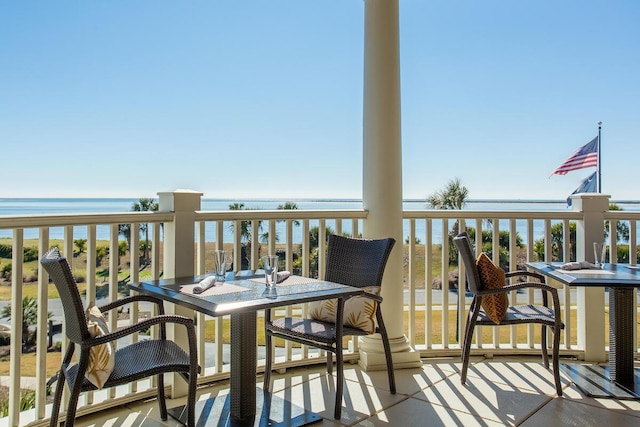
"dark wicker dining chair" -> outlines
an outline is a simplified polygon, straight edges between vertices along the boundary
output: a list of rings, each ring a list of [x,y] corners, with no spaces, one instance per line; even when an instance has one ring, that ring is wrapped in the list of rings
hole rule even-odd
[[[467,232],[462,232],[453,239],[465,269],[468,288],[473,297],[467,318],[462,349],[462,360],[461,383],[465,384],[468,370],[471,344],[476,325],[493,326],[528,324],[541,324],[541,347],[544,366],[549,369],[549,362],[547,344],[547,327],[553,332],[552,357],[553,372],[557,396],[563,395],[559,369],[559,353],[560,331],[565,328],[561,320],[560,305],[557,289],[544,283],[544,276],[534,272],[524,271],[513,271],[504,273],[505,281],[501,287],[490,289],[482,280],[482,276],[478,268],[472,245]],[[508,305],[508,293],[525,288],[541,289],[542,293],[542,305]],[[482,300],[503,294],[505,300],[506,311],[503,318],[499,323],[495,322],[482,306]],[[506,281],[521,276],[538,280],[534,281],[507,283]],[[549,296],[550,294],[553,306],[549,307]]]
[[[134,301],[145,301],[157,304],[158,315],[114,331],[92,338],[87,324],[88,320],[76,282],[66,258],[62,257],[58,249],[54,247],[44,255],[40,262],[56,286],[63,306],[66,335],[70,342],[57,377],[50,426],[57,426],[62,395],[65,382],[69,384],[71,391],[66,413],[65,426],[73,426],[79,394],[85,391],[97,390],[96,386],[85,377],[89,365],[90,349],[114,342],[119,339],[137,332],[145,331],[155,325],[159,325],[159,339],[145,339],[115,350],[115,367],[104,383],[103,388],[116,386],[143,379],[150,376],[157,375],[158,402],[162,419],[167,421],[167,411],[165,399],[163,373],[178,372],[188,383],[187,412],[187,426],[195,426],[195,404],[197,375],[200,370],[197,360],[196,338],[193,320],[182,316],[165,315],[162,301],[149,296],[137,295],[119,299],[98,308],[103,313]],[[172,341],[166,339],[166,322],[184,326],[188,337],[189,349],[188,353]],[[77,345],[80,351],[77,363],[72,363],[72,358]]]
[[[328,248],[326,265],[325,280],[366,289],[365,295],[351,298],[364,298],[368,301],[371,319],[371,330],[367,331],[353,326],[343,326],[341,334],[338,326],[347,320],[344,312],[345,302],[338,298],[338,304],[327,302],[336,319],[332,321],[321,320],[317,318],[284,318],[272,319],[270,310],[265,311],[266,360],[264,380],[264,389],[268,392],[270,385],[270,376],[272,368],[272,337],[282,338],[327,351],[327,371],[331,374],[333,365],[332,354],[336,356],[336,395],[334,411],[335,420],[341,418],[342,399],[344,378],[343,367],[343,336],[363,336],[378,332],[382,339],[386,360],[390,390],[392,394],[396,393],[395,380],[390,346],[380,307],[382,300],[379,293],[386,264],[395,240],[390,238],[371,240],[350,238],[336,235],[329,235]],[[372,321],[375,312],[375,323]],[[379,291],[374,294],[369,291]]]

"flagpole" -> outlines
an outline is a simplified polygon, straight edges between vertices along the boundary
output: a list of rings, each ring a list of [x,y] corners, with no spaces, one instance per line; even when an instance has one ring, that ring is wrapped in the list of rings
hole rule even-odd
[[[598,148],[597,169],[597,178],[598,176],[597,185],[597,192],[601,194],[601,126],[602,122],[600,120],[598,123]]]

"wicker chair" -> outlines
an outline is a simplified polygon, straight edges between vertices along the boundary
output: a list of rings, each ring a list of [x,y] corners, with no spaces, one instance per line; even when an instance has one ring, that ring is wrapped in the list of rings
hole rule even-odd
[[[342,325],[344,301],[339,300],[335,323],[303,318],[286,318],[272,319],[270,310],[266,310],[265,317],[266,349],[266,360],[264,380],[264,389],[268,391],[270,386],[270,375],[272,368],[272,337],[282,338],[325,350],[327,354],[327,371],[331,374],[333,365],[332,354],[336,356],[337,381],[334,414],[335,419],[340,419],[341,415],[343,384],[343,336],[362,336],[370,334],[360,329],[345,326],[341,328],[336,325]],[[325,280],[357,287],[381,286],[385,266],[395,241],[391,238],[371,240],[349,238],[336,235],[329,235]],[[390,346],[380,309],[381,297],[373,294],[365,293],[365,295],[377,302],[375,316],[377,325],[374,331],[381,335],[386,358],[390,392],[396,394],[395,381]]]
[[[539,280],[539,282],[525,282],[507,283],[504,287],[496,289],[488,289],[483,286],[475,260],[473,249],[468,236],[466,232],[461,232],[453,240],[465,268],[468,288],[473,295],[473,299],[468,314],[462,348],[462,359],[463,363],[461,375],[462,385],[466,382],[467,372],[469,365],[470,350],[472,339],[476,325],[491,326],[526,324],[532,323],[541,325],[541,347],[544,366],[549,369],[549,362],[547,346],[547,326],[553,333],[552,356],[553,371],[557,395],[562,397],[562,388],[559,370],[559,348],[560,332],[564,327],[560,315],[560,307],[557,289],[544,283],[544,276],[534,272],[524,271],[514,271],[505,273],[507,280],[522,276],[526,276]],[[540,289],[542,293],[542,305],[526,305],[508,306],[505,317],[499,325],[493,322],[481,307],[482,299],[489,295],[506,294],[510,292],[526,288]],[[548,306],[549,294],[553,303],[552,309]]]
[[[61,368],[57,375],[57,380],[50,425],[57,426],[63,388],[66,380],[71,388],[71,392],[66,413],[65,426],[73,426],[79,394],[83,392],[98,389],[85,376],[89,360],[90,349],[95,346],[111,342],[137,332],[145,331],[155,324],[160,326],[160,338],[144,340],[116,349],[114,370],[104,384],[104,388],[116,386],[139,380],[157,374],[158,399],[162,420],[168,419],[164,391],[163,373],[168,372],[177,372],[188,382],[187,415],[187,426],[195,426],[195,417],[194,413],[197,375],[200,370],[197,361],[196,337],[193,320],[182,316],[165,315],[162,301],[148,296],[139,295],[123,298],[98,308],[103,313],[134,301],[147,301],[157,304],[159,315],[92,339],[87,326],[87,320],[77,285],[66,258],[62,257],[58,249],[54,248],[47,252],[40,261],[56,286],[62,302],[65,319],[66,335],[71,342],[62,362]],[[189,344],[188,354],[175,343],[166,339],[166,328],[165,324],[169,322],[185,326]],[[70,363],[77,344],[80,349],[78,363]]]

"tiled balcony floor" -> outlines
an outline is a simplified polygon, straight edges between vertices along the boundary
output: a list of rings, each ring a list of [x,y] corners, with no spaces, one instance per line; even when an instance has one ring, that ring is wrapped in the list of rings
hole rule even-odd
[[[386,372],[364,372],[357,365],[345,364],[346,381],[341,421],[333,421],[334,380],[324,372],[324,365],[289,370],[285,375],[273,374],[276,396],[290,401],[296,406],[289,408],[295,416],[297,407],[305,407],[322,416],[324,420],[312,425],[345,426],[455,426],[497,426],[501,425],[534,426],[640,426],[640,401],[585,398],[563,374],[564,396],[559,399],[555,394],[552,374],[541,365],[540,358],[496,358],[492,359],[475,358],[469,372],[467,384],[461,386],[459,372],[460,364],[458,359],[424,359],[423,369],[410,369],[396,370],[397,395],[389,394]],[[77,419],[76,427],[105,426],[179,426],[175,421],[164,422],[160,420],[156,401],[134,404]],[[228,394],[228,381],[215,386],[199,390],[198,413],[216,414],[218,399],[214,405],[207,403],[206,398]],[[278,399],[274,398],[271,415],[276,421],[283,408],[276,408]],[[168,407],[179,405],[183,400],[168,400]],[[201,418],[199,425],[218,425],[216,421],[205,422]],[[257,383],[261,385],[261,376]]]

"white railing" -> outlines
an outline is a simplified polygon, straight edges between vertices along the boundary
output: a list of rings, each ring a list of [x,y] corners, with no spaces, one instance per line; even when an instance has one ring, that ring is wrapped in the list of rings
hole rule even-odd
[[[465,308],[469,302],[463,292],[448,292],[448,277],[440,272],[457,269],[449,264],[449,235],[455,224],[460,228],[474,228],[477,236],[488,230],[494,262],[500,262],[499,232],[508,231],[507,264],[513,270],[525,261],[536,260],[536,242],[543,237],[545,260],[552,260],[552,228],[561,225],[563,237],[569,235],[572,223],[583,220],[583,213],[574,211],[425,211],[404,211],[405,245],[405,333],[411,344],[423,357],[460,354],[456,331],[462,331],[465,320]],[[129,282],[161,278],[163,261],[160,255],[164,243],[161,224],[174,221],[177,214],[173,212],[63,215],[0,217],[0,229],[12,229],[11,335],[21,337],[23,285],[24,264],[21,256],[25,246],[25,232],[31,235],[37,230],[37,248],[40,256],[55,242],[72,263],[75,274],[86,279],[81,285],[85,288],[87,301],[94,300],[100,294],[106,294],[109,301],[118,298],[120,278],[117,273],[119,257],[108,257],[108,273],[99,284],[96,278],[96,264],[91,261],[82,266],[74,260],[74,240],[78,235],[86,239],[86,259],[95,260],[107,241],[109,255],[118,253],[121,238],[119,224],[129,224],[131,228],[131,247],[138,247],[140,225],[150,223],[151,263],[142,270],[132,267]],[[258,268],[259,255],[283,250],[285,268],[307,276],[324,269],[326,242],[318,238],[317,259],[311,256],[310,230],[317,228],[318,236],[324,236],[328,229],[339,234],[359,235],[367,216],[364,210],[307,211],[297,210],[260,211],[256,210],[195,212],[195,274],[209,273],[213,248],[228,248],[233,251],[233,266],[242,266],[242,246],[248,243],[249,268]],[[47,363],[47,314],[55,301],[49,301],[49,285],[47,276],[39,268],[36,294],[39,302],[36,343],[36,402],[34,410],[19,412],[20,381],[23,376],[19,357],[11,357],[9,415],[0,421],[10,426],[45,424],[50,410],[46,404],[45,387],[53,363]],[[227,318],[212,319],[197,313],[200,364],[204,367],[200,382],[208,382],[229,377],[225,338]],[[479,332],[473,350],[484,354],[505,353],[510,354],[535,353],[535,330],[529,327],[524,335],[515,327],[502,327],[488,336]],[[86,395],[78,411],[79,415],[153,395],[153,382],[146,381],[126,387]],[[562,316],[566,326],[562,341],[562,354],[582,357],[584,352],[577,346],[575,314],[580,308],[572,297],[573,290],[563,288],[561,292]],[[324,363],[323,355],[310,348],[296,348],[288,344],[277,353],[275,369],[314,362]],[[609,211],[605,217],[614,231],[620,221],[629,227],[629,253],[637,254],[636,233],[640,212]],[[129,314],[131,322],[148,309],[133,305]],[[619,241],[611,239],[611,262],[617,262]],[[277,310],[279,315],[305,311],[304,305]],[[21,340],[13,339],[11,345],[11,355],[21,354]],[[130,267],[139,265],[139,253],[132,250],[129,256]],[[357,341],[353,340],[346,358],[357,358]],[[249,240],[243,241],[240,231],[244,224],[250,224]],[[534,294],[510,295],[519,301],[533,301]],[[524,246],[522,259],[516,259],[518,241],[516,236],[520,237]],[[562,259],[570,259],[570,245],[562,244]],[[441,289],[433,289],[432,282],[438,276],[443,276]],[[225,241],[225,231],[233,228],[232,241]],[[262,243],[260,226],[268,233],[268,240]],[[118,327],[118,319],[110,318],[111,328]],[[458,278],[458,286],[464,290],[464,278]],[[631,264],[638,260],[631,255]]]

